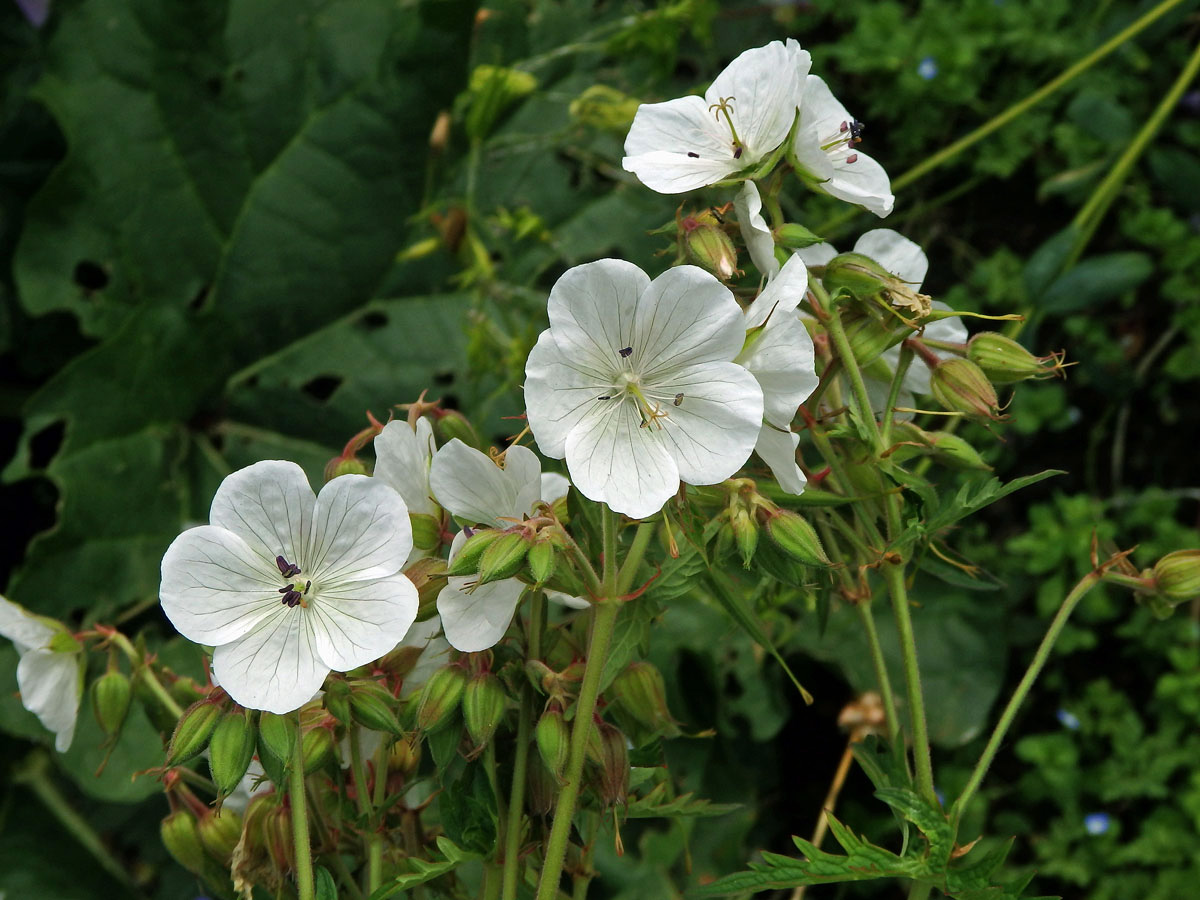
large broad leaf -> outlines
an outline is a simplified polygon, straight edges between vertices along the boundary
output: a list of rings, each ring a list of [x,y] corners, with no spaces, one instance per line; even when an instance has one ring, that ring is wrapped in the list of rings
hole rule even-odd
[[[428,370],[435,350],[453,370],[462,345],[447,336],[461,319],[461,304],[435,310],[430,302],[395,315],[407,333],[378,329],[373,349],[365,337],[353,372],[350,345],[334,355],[334,339],[354,330],[347,316],[380,293],[381,285],[402,283],[394,263],[424,189],[427,135],[435,117],[466,78],[464,52],[474,6],[465,2],[398,3],[382,0],[93,0],[63,8],[36,94],[54,114],[67,139],[69,154],[30,204],[13,267],[21,301],[31,314],[68,310],[99,343],[64,367],[28,401],[25,440],[4,476],[10,480],[41,472],[47,447],[55,452],[44,472],[60,490],[59,524],[33,546],[11,591],[37,610],[65,614],[72,608],[92,607],[97,615],[156,592],[158,559],[185,512],[201,515],[208,502],[191,497],[189,480],[205,495],[224,470],[262,456],[315,458],[313,440],[336,446],[344,419],[329,422],[318,400],[304,408],[298,388],[327,373],[355,385],[351,400],[378,408],[416,394],[411,358]],[[260,370],[261,391],[246,377],[226,400],[228,379],[314,333],[323,333],[274,360],[295,373],[290,380],[267,364]],[[200,453],[184,427],[227,439],[229,459]],[[223,430],[222,420],[231,399],[246,430]],[[357,429],[363,409],[343,404]],[[44,452],[30,454],[31,439],[39,434]]]

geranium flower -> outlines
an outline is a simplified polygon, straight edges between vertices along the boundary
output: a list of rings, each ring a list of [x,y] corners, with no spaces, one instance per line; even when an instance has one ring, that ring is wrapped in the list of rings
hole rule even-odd
[[[504,529],[522,521],[539,502],[551,503],[567,494],[568,481],[556,473],[542,473],[537,456],[526,447],[515,445],[506,449],[502,468],[489,457],[454,438],[435,454],[429,480],[439,502],[460,520],[478,526]],[[511,578],[477,585],[475,576],[450,576],[438,597],[437,604],[446,640],[459,651],[477,652],[495,645],[508,629],[525,586],[519,579]],[[547,598],[574,608],[586,608],[587,601],[554,591],[546,591]],[[455,536],[449,555],[452,562],[468,536],[466,530]]]
[[[72,743],[83,684],[83,663],[82,648],[61,624],[34,614],[0,596],[0,635],[12,641],[20,657],[17,669],[17,679],[23,706],[38,717],[42,724],[56,735],[55,748],[60,752],[66,752]]]
[[[790,493],[800,494],[807,482],[796,463],[795,453],[800,437],[789,428],[798,408],[820,382],[815,372],[815,351],[812,339],[795,312],[807,289],[807,270],[800,256],[792,256],[775,277],[744,312],[744,324],[747,334],[745,345],[734,361],[745,367],[757,380],[764,397],[764,418],[755,447],[757,454],[771,469],[781,487]]]
[[[583,494],[635,519],[655,514],[677,490],[680,480],[692,484],[717,484],[737,471],[752,451],[762,422],[763,396],[755,377],[732,360],[741,351],[745,335],[742,313],[731,293],[711,275],[694,266],[673,267],[652,281],[641,269],[625,261],[606,259],[572,268],[556,281],[548,301],[550,328],[541,334],[527,361],[525,388],[528,422],[541,451],[552,458],[566,458],[572,484]]]
[[[302,469],[290,461],[262,461],[229,475],[221,484],[211,505],[210,524],[191,528],[175,539],[163,558],[160,597],[164,612],[182,635],[198,643],[213,646],[213,676],[241,706],[286,714],[313,697],[330,670],[346,671],[381,657],[401,640],[415,619],[418,603],[416,588],[400,570],[413,545],[407,509],[401,496],[381,480],[359,475],[343,475],[326,484],[315,498]]]
[[[882,218],[890,214],[895,204],[889,178],[881,165],[858,148],[864,126],[849,114],[820,77],[808,74],[800,104],[800,118],[793,146],[795,156],[803,175],[819,189],[835,197],[862,206]]]
[[[440,515],[440,511],[432,498],[429,482],[429,470],[435,446],[431,423],[421,416],[412,427],[404,419],[388,422],[372,442],[376,458],[374,477],[381,479],[401,495],[410,514]]]
[[[775,256],[775,246],[774,237],[762,214],[762,199],[756,184],[752,181],[746,181],[736,197],[734,203],[741,235],[753,263],[768,280],[774,278],[780,270],[780,264]]]
[[[640,105],[625,142],[624,170],[634,173],[644,185],[663,194],[680,193],[713,184],[767,157],[781,145],[791,129],[811,59],[796,41],[789,39],[785,44],[778,41],[741,53],[713,82],[703,97],[690,96],[653,104]]]

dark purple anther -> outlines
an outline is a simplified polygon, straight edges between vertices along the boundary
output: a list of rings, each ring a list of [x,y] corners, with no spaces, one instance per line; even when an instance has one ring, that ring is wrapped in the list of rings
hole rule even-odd
[[[281,575],[285,578],[295,577],[293,576],[300,574],[302,570],[297,566],[288,562],[283,556],[279,555],[276,558],[276,563]]]
[[[847,156],[845,161],[847,164],[851,164],[857,161],[858,155],[856,154],[851,154]]]
[[[278,592],[282,594],[286,594],[294,590],[295,584],[290,583],[284,587],[278,589]]]
[[[633,348],[630,346],[619,350],[619,355],[623,358],[627,358],[633,353]]]
[[[281,602],[290,608],[293,608],[301,603],[302,595],[299,591],[291,590],[284,595]]]
[[[743,152],[743,147],[740,145],[736,145],[734,152],[734,159],[740,159]]]
[[[847,122],[843,121],[840,125],[839,130],[840,133],[845,133],[850,127]]]
[[[464,535],[469,539],[476,533],[470,526],[464,526],[463,531]]]
[[[865,128],[865,124],[857,120],[851,121],[850,128],[851,136],[854,141],[861,141],[861,136]]]
[[[693,158],[699,158],[699,154],[691,151],[687,151],[687,156]]]

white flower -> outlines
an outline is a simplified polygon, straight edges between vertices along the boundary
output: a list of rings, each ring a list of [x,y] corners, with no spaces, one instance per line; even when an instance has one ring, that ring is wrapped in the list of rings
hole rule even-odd
[[[572,484],[583,494],[635,519],[655,514],[677,490],[679,483],[712,484],[728,478],[746,461],[756,441],[762,419],[763,397],[755,377],[731,360],[741,351],[745,333],[742,313],[731,293],[711,275],[694,266],[673,267],[652,281],[638,267],[624,261],[607,259],[569,269],[554,285],[548,303],[550,328],[541,334],[527,361],[525,389],[528,423],[541,451],[552,458],[566,458]]]
[[[80,646],[62,625],[32,614],[20,606],[0,596],[0,635],[12,641],[20,657],[17,669],[17,679],[23,705],[38,718],[45,727],[56,734],[55,748],[60,752],[66,752],[72,743],[83,684],[83,659]]]
[[[230,475],[222,483],[211,505],[210,524],[191,528],[175,539],[163,558],[160,597],[164,612],[182,635],[198,643],[213,646],[213,670],[222,687],[242,706],[283,714],[296,709],[316,693],[330,670],[346,671],[376,659],[393,648],[414,621],[418,604],[416,588],[400,570],[413,546],[407,508],[399,494],[379,479],[345,474],[326,484],[315,498],[301,467],[285,461],[262,461]]]
[[[774,278],[780,269],[780,264],[775,256],[775,246],[774,237],[763,216],[761,196],[755,183],[748,180],[743,185],[734,202],[741,234],[753,263],[768,280]]]
[[[429,470],[435,447],[431,423],[422,416],[413,428],[404,420],[390,421],[375,438],[373,444],[376,457],[374,477],[381,479],[401,495],[410,514],[440,516],[440,511],[432,498],[429,482]]]
[[[914,290],[919,292],[928,270],[928,258],[920,246],[892,229],[875,229],[862,234],[852,251],[871,258]],[[898,406],[913,406],[915,394],[928,394],[930,390],[930,370],[922,359],[913,359],[902,383]],[[969,339],[968,331],[959,318],[945,318],[929,322],[923,329],[922,338],[948,343],[963,344]],[[890,375],[886,380],[874,377],[870,366],[864,374],[872,403],[880,410],[885,406],[890,386]],[[811,266],[824,265],[838,254],[832,245],[824,243],[800,250],[798,254]],[[895,372],[902,348],[899,344],[884,352],[880,358],[888,372]],[[946,311],[951,307],[940,301],[933,301],[932,309]],[[945,355],[931,348],[938,357]],[[909,413],[898,418],[912,418]]]
[[[795,312],[807,289],[807,270],[800,256],[792,256],[776,276],[745,311],[746,343],[735,361],[745,367],[758,381],[764,397],[764,418],[755,448],[760,458],[767,463],[782,488],[796,495],[803,491],[806,481],[796,462],[795,453],[800,437],[789,429],[798,407],[812,393],[819,381],[815,371],[815,351],[812,339]]]
[[[894,201],[888,176],[880,164],[857,148],[857,143],[861,138],[862,124],[853,118],[833,95],[821,77],[808,74],[800,106],[800,117],[793,148],[797,161],[807,177],[816,182],[816,186],[830,195],[864,207],[883,218],[892,212]]]
[[[781,145],[791,129],[811,59],[791,38],[785,44],[778,41],[741,53],[714,81],[703,97],[691,96],[639,106],[625,143],[624,169],[635,174],[644,185],[661,193],[679,193],[713,184],[767,157]]]
[[[529,516],[537,502],[551,503],[567,494],[567,479],[555,473],[541,473],[537,456],[525,446],[513,445],[505,452],[503,469],[486,455],[454,438],[437,452],[431,470],[430,481],[438,501],[462,521],[491,528],[507,528]],[[477,652],[495,645],[507,631],[526,585],[514,577],[477,586],[475,576],[450,576],[438,597],[437,604],[446,640],[459,651]],[[546,597],[577,609],[587,607],[587,601],[549,590]],[[466,531],[456,534],[450,550],[451,562],[467,539]]]

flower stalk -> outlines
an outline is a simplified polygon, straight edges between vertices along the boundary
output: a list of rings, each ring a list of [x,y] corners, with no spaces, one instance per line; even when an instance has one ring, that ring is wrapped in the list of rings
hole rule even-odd
[[[305,785],[303,731],[297,712],[296,739],[289,774],[288,794],[291,805],[291,815],[296,871],[297,892],[299,900],[315,900],[314,879]]]

